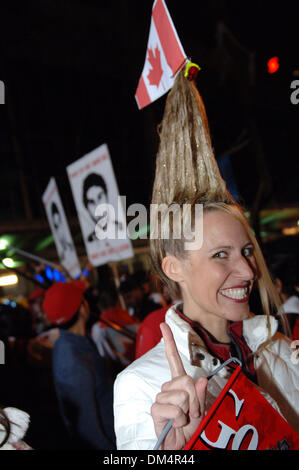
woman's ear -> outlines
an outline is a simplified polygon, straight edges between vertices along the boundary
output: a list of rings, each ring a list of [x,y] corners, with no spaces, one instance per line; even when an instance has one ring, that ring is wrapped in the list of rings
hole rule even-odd
[[[183,280],[182,271],[182,261],[177,258],[173,255],[168,254],[163,258],[162,263],[162,269],[165,275],[170,279],[176,282],[180,282]]]

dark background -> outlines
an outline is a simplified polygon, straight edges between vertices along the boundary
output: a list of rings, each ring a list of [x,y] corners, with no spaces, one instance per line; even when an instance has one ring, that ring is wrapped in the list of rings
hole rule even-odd
[[[109,145],[120,193],[127,196],[128,205],[134,202],[148,204],[150,200],[157,143],[156,128],[162,117],[165,96],[139,112],[134,96],[145,58],[153,2],[148,0],[85,1],[73,0],[29,0],[21,2],[12,1],[1,4],[0,55],[0,78],[5,84],[6,103],[0,107],[0,142],[1,172],[0,223],[21,220],[45,219],[41,196],[51,176],[56,178],[67,216],[76,216],[65,167],[72,162],[105,142]],[[298,42],[298,2],[287,1],[276,4],[256,0],[249,2],[214,0],[208,2],[168,0],[167,5],[186,54],[203,67],[196,82],[206,105],[216,157],[246,140],[248,144],[231,155],[231,163],[242,202],[250,209],[256,204],[261,208],[298,204],[298,153],[299,106],[290,103],[290,83],[296,79],[292,71],[299,69]],[[267,60],[274,55],[279,56],[280,68],[274,75],[267,74]],[[256,202],[258,190],[262,188],[263,196]],[[222,23],[229,31],[220,33]]]

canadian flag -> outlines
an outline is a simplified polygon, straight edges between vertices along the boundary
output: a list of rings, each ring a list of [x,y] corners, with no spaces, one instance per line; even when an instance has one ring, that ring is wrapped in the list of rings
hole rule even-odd
[[[150,30],[145,63],[138,85],[135,96],[139,109],[141,109],[157,99],[167,92],[173,85],[176,74],[186,62],[186,55],[183,49],[165,3],[164,0],[155,0],[152,10],[152,14]]]

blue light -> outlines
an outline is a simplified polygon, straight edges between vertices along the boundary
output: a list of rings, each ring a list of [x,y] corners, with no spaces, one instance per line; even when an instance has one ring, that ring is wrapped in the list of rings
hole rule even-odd
[[[55,269],[54,269],[52,273],[55,281],[57,282],[60,281],[61,276],[59,271]]]
[[[45,281],[43,277],[44,276],[42,276],[39,274],[35,274],[34,276],[36,280],[37,280],[42,283],[46,282]]]
[[[51,269],[48,265],[45,270],[46,277],[50,280],[53,280],[53,274]]]

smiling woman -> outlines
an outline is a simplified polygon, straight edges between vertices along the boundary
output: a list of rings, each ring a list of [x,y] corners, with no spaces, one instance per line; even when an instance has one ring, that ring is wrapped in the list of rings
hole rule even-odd
[[[204,232],[203,237],[203,244],[200,250],[195,250],[187,254],[187,258],[182,260],[168,253],[162,261],[162,268],[168,277],[178,283],[181,290],[184,307],[184,314],[190,319],[198,322],[214,336],[219,342],[230,342],[227,333],[227,320],[234,321],[241,321],[249,316],[249,295],[252,289],[256,274],[256,263],[253,254],[253,246],[243,226],[231,215],[222,210],[205,212],[203,223]]]
[[[291,344],[287,337],[277,332],[278,323],[271,313],[279,308],[280,303],[269,274],[260,248],[241,208],[227,191],[225,184],[219,173],[212,149],[204,106],[194,84],[187,81],[181,71],[167,99],[161,130],[152,202],[156,204],[179,205],[191,204],[192,226],[196,225],[196,204],[203,204],[203,235],[200,249],[186,250],[185,237],[175,238],[175,223],[184,224],[184,219],[161,218],[159,227],[161,235],[168,229],[169,239],[160,236],[151,240],[151,250],[154,266],[162,280],[167,283],[174,297],[183,300],[169,308],[161,328],[163,339],[158,345],[133,363],[116,378],[114,397],[115,429],[118,449],[153,449],[157,439],[172,419],[172,425],[160,449],[180,450],[184,448],[232,374],[232,368],[227,366],[219,371],[218,366],[235,356],[241,362],[243,373],[258,386],[271,405],[282,413],[290,425],[298,431],[299,372],[291,360]],[[255,282],[259,289],[264,315],[255,316],[250,312],[249,297]],[[207,381],[214,369],[215,375]]]

